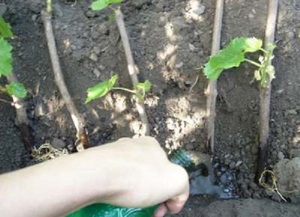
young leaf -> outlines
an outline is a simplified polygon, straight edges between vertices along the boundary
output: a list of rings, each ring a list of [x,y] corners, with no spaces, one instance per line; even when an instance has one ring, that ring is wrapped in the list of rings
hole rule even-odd
[[[11,30],[11,26],[8,23],[7,24],[1,16],[0,19],[0,37],[9,38],[10,38],[14,35],[13,34]]]
[[[105,0],[110,4],[121,4],[122,2],[122,0]]]
[[[245,40],[242,38],[237,38],[233,40],[232,40],[228,46],[214,55],[210,57],[210,58],[209,62],[205,64],[204,73],[208,79],[214,80],[218,78],[224,69],[228,69],[233,67],[237,67],[241,64],[240,63],[244,61],[244,54]]]
[[[144,81],[146,82],[136,84],[135,88],[137,97],[142,100],[143,99],[144,99],[146,93],[150,91],[152,86],[151,82],[148,80]]]
[[[25,88],[23,84],[16,82],[12,82],[7,85],[6,86],[6,91],[7,91],[9,95],[14,96],[18,98],[25,98],[27,94],[27,90]]]
[[[4,38],[0,38],[0,78],[3,74],[5,76],[9,75],[12,71],[12,52],[11,54],[12,48]]]
[[[106,0],[97,0],[93,2],[91,6],[92,10],[96,11],[98,10],[102,10],[104,9],[109,5]]]
[[[261,49],[262,47],[263,42],[261,41],[263,40],[259,39],[253,37],[251,38],[246,38],[245,45],[245,53],[248,52],[255,52]]]
[[[261,87],[265,88],[267,83],[267,78],[268,78],[272,81],[275,77],[275,69],[273,65],[272,64],[272,59],[274,58],[273,51],[274,50],[276,46],[274,44],[270,44],[267,49],[263,56],[260,56],[259,59],[260,64],[261,62],[261,66],[258,70],[260,75],[260,79],[256,79],[259,78],[256,74],[254,74],[254,78],[260,82]]]
[[[275,75],[275,70],[274,66],[270,65],[268,65],[267,70],[266,70],[271,81],[272,80],[276,78]]]
[[[105,8],[111,4],[121,4],[122,2],[122,0],[97,0],[93,2],[91,6],[92,10],[97,11],[105,9]]]
[[[119,76],[115,75],[108,80],[101,82],[90,88],[88,88],[87,93],[87,98],[85,103],[87,103],[93,100],[100,98],[104,96],[110,91],[114,88],[113,87],[118,79],[118,77]]]
[[[255,70],[254,74],[254,78],[258,81],[259,81],[263,78],[261,78],[260,70]]]
[[[136,89],[138,90],[142,90],[146,93],[150,91],[151,89],[152,84],[151,83],[149,80],[146,80],[146,81],[142,83],[143,82],[141,82],[137,84],[136,85]]]
[[[238,67],[245,59],[244,57],[245,53],[258,51],[261,47],[262,45],[262,41],[258,39],[254,38],[246,38],[240,37],[242,38],[236,38],[231,41],[228,46],[223,49],[216,54],[210,57],[210,58],[209,62],[205,64],[204,73],[208,79],[212,80],[216,80],[219,77],[223,70],[235,67]]]

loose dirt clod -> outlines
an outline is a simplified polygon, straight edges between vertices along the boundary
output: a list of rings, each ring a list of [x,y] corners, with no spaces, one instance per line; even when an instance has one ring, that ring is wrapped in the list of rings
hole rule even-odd
[[[278,189],[281,193],[285,197],[290,199],[292,203],[299,203],[300,201],[300,157],[297,157],[290,160],[288,159],[284,159],[280,161],[275,165],[274,169],[274,173],[276,176],[278,181],[277,186],[278,184]]]
[[[283,201],[287,202],[287,201],[282,195],[278,189],[277,183],[277,179],[276,176],[273,171],[269,170],[264,170],[266,171],[263,171],[259,179],[259,184],[267,190],[275,193],[279,195],[279,196]],[[265,181],[268,180],[268,182]]]

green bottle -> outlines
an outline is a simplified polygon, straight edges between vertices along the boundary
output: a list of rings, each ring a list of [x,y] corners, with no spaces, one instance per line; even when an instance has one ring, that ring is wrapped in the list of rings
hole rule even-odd
[[[152,217],[155,211],[158,206],[157,205],[152,207],[144,208],[130,208],[118,207],[106,204],[93,204],[88,206],[74,212],[68,215],[67,217]],[[169,156],[170,161],[183,167],[188,171],[190,171],[197,167],[201,163],[203,163],[203,159],[201,160],[198,156],[191,152],[188,152],[182,149],[179,149],[172,152]]]

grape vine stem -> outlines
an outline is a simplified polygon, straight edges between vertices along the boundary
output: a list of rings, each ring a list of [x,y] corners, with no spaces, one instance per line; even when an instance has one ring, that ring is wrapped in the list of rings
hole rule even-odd
[[[127,66],[129,74],[130,75],[133,86],[135,87],[135,85],[139,83],[139,81],[137,75],[139,74],[139,70],[136,64],[135,64],[130,45],[129,40],[124,21],[124,17],[122,12],[120,8],[119,7],[116,9],[114,9],[116,22],[120,33],[125,53],[127,61]],[[136,108],[139,114],[142,124],[142,135],[150,135],[150,129],[148,120],[144,105],[143,100],[136,99]]]
[[[258,158],[257,163],[256,180],[258,180],[262,173],[265,169],[266,165],[267,153],[267,145],[269,134],[270,109],[271,87],[271,80],[270,76],[267,76],[266,85],[260,87],[260,126],[259,139]],[[267,23],[266,26],[264,46],[267,51],[269,44],[274,44],[275,35],[276,27],[276,22],[278,10],[278,4],[279,0],[269,0],[268,13]],[[272,63],[270,58],[269,65],[273,64]]]
[[[217,87],[217,80],[210,80],[206,91],[207,101],[207,108],[206,112],[207,122],[207,148],[209,153],[213,154],[214,150],[215,140],[215,127],[216,107]],[[216,3],[215,15],[214,22],[214,26],[212,44],[211,55],[215,54],[219,51],[220,47],[221,31],[222,27],[223,13],[224,4],[224,0],[217,0]]]
[[[65,83],[61,68],[60,63],[58,56],[57,51],[54,34],[51,20],[52,18],[51,13],[46,11],[42,11],[42,18],[45,30],[45,34],[46,36],[49,53],[52,64],[53,71],[56,84],[60,92],[68,110],[70,114],[75,127],[77,131],[77,138],[76,147],[78,151],[82,151],[84,149],[88,148],[88,139],[86,133],[85,127],[85,123],[83,119],[80,115],[76,108],[74,103],[69,93]]]
[[[25,101],[14,96],[12,96],[13,102],[13,104],[16,110],[16,124],[19,129],[21,133],[21,137],[27,151],[31,154],[33,149],[33,137],[31,133],[31,130],[29,126],[29,120],[27,116],[26,107]],[[16,77],[13,72],[11,74],[7,76],[7,80],[10,82],[18,82]]]

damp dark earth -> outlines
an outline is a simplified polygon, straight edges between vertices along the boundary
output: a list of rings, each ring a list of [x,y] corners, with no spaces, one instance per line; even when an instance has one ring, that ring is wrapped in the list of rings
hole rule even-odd
[[[259,126],[260,89],[259,83],[253,80],[255,68],[248,64],[224,71],[218,80],[216,104],[215,133],[215,146],[211,161],[205,163],[190,174],[191,196],[184,209],[180,214],[170,216],[189,217],[231,217],[235,216],[244,217],[278,217],[283,216],[292,217],[299,216],[300,182],[300,29],[300,0],[279,1],[275,37],[274,64],[276,77],[272,82],[270,109],[268,148],[265,160],[271,179],[262,186],[255,180],[259,148]],[[173,149],[181,148],[196,153],[207,153],[206,90],[209,82],[203,73],[204,64],[208,61],[211,54],[212,41],[216,2],[211,0],[124,0],[121,7],[134,60],[139,70],[138,77],[140,81],[150,80],[153,89],[146,95],[144,102],[150,128],[150,135],[155,137],[168,154]],[[141,128],[139,114],[132,96],[128,93],[120,91],[112,91],[102,98],[86,104],[86,90],[99,82],[107,80],[113,75],[118,75],[118,87],[132,88],[131,78],[128,73],[126,57],[118,27],[110,15],[109,10],[94,12],[90,6],[92,1],[78,0],[53,0],[53,27],[58,53],[65,82],[75,106],[85,121],[90,143],[94,146],[117,140],[122,137],[133,137]],[[10,42],[13,47],[13,70],[16,77],[27,88],[28,94],[25,102],[32,142],[35,148],[52,146],[55,150],[67,150],[73,153],[76,140],[76,130],[65,103],[55,82],[42,20],[41,11],[46,7],[43,0],[0,0],[0,15],[11,25],[14,37]],[[264,40],[268,13],[268,0],[225,0],[224,5],[220,47],[225,47],[235,37],[255,37]],[[0,173],[11,171],[38,163],[28,152],[22,140],[22,134],[16,124],[16,108],[0,100]],[[1,94],[1,99],[11,101],[10,97]],[[0,78],[1,85],[5,84],[5,78]]]

